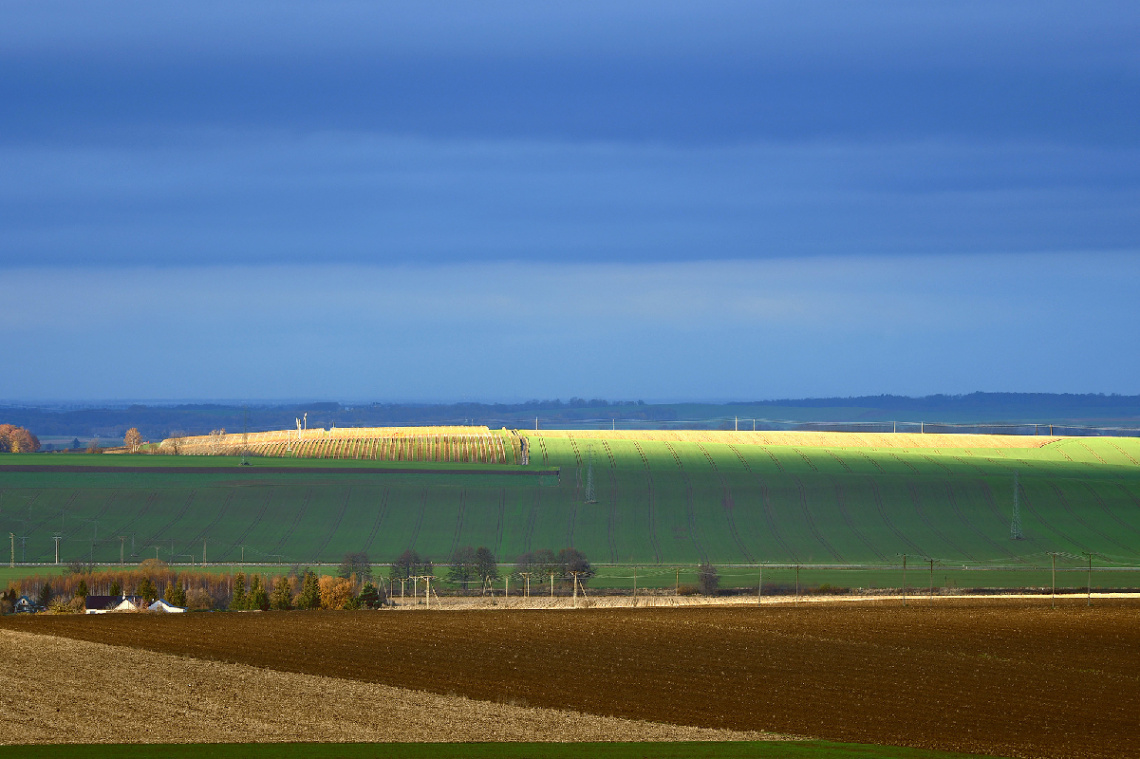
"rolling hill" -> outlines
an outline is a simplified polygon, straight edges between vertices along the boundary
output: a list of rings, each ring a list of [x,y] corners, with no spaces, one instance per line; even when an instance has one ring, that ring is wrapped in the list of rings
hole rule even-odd
[[[0,530],[16,535],[16,561],[49,562],[54,559],[53,535],[60,535],[60,560],[91,558],[101,563],[152,557],[182,562],[206,560],[293,563],[337,562],[345,552],[365,550],[377,561],[387,561],[409,547],[442,562],[457,546],[486,545],[504,562],[530,550],[576,546],[597,563],[691,565],[706,559],[715,563],[892,564],[900,553],[966,564],[1016,564],[1030,554],[1094,552],[1101,563],[1140,564],[1140,440],[1124,438],[1056,438],[1013,436],[749,432],[560,431],[493,433],[476,427],[470,439],[495,440],[495,454],[447,464],[425,453],[388,461],[364,458],[365,447],[332,444],[304,449],[326,458],[254,457],[248,467],[232,456],[68,455],[0,455]],[[1010,539],[1016,492],[1023,539]],[[495,463],[518,460],[522,450],[529,450],[529,464]],[[451,429],[440,433],[460,441],[464,434]],[[408,434],[422,442],[430,435],[420,430]],[[418,451],[443,450],[427,441]]]

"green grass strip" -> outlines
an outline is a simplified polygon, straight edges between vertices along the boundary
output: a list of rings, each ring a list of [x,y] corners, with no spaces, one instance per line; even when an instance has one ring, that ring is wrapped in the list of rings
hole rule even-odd
[[[166,759],[262,759],[493,759],[889,759],[955,759],[982,756],[917,749],[814,741],[796,742],[770,742],[578,743],[361,743],[157,744],[142,745],[102,744],[15,746],[0,746],[0,758],[19,757],[26,759],[89,759],[101,757],[128,759],[159,757]]]

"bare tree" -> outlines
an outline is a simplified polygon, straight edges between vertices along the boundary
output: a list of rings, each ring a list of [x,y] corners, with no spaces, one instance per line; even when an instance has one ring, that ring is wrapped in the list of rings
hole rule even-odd
[[[136,452],[141,445],[142,441],[141,435],[138,429],[133,427],[126,431],[124,438],[124,443],[130,452]]]

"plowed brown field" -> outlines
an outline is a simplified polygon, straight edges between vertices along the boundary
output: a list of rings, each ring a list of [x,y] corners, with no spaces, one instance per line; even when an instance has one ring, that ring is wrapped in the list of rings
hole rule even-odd
[[[214,614],[4,618],[3,627],[241,663],[287,671],[330,676],[485,699],[678,724],[778,732],[846,741],[914,746],[1022,757],[1137,757],[1140,744],[1140,603],[1104,600],[1091,609],[1071,601],[1055,610],[1036,601],[946,602],[935,606],[849,605],[798,607],[486,612]]]

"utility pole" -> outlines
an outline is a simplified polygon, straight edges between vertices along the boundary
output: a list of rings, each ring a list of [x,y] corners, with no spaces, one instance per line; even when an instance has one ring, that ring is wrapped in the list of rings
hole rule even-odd
[[[929,601],[932,606],[933,600],[933,573],[934,559],[928,558],[930,566],[930,590]]]
[[[15,564],[14,558],[15,556],[15,533],[10,533],[11,546],[10,561],[10,568],[14,568]]]
[[[55,546],[55,564],[59,565],[60,561],[59,556],[59,543],[62,537],[61,535],[57,534],[53,536]]]
[[[1049,552],[1052,559],[1052,608],[1055,608],[1056,580],[1056,562],[1057,552]]]
[[[795,567],[796,575],[796,591],[795,602],[798,606],[798,602],[800,593],[800,565],[797,564]]]
[[[758,592],[757,601],[759,607],[762,602],[762,564],[758,566]]]
[[[117,537],[119,537],[120,541],[120,565],[124,565],[125,541],[127,536],[121,535]]]
[[[676,576],[675,583],[675,596],[679,596],[679,567],[675,567]]]
[[[203,569],[205,569],[206,561],[206,546],[207,542],[204,538],[203,542],[202,563]]]
[[[573,590],[572,588],[573,598],[573,608],[577,608],[578,586],[578,572],[571,572],[573,584]]]
[[[1093,552],[1081,552],[1088,558],[1088,598],[1087,605],[1091,608],[1091,592],[1092,570],[1092,562]]]
[[[906,578],[907,554],[901,554],[903,560],[902,563],[902,584],[903,606],[907,606],[907,587]]]

